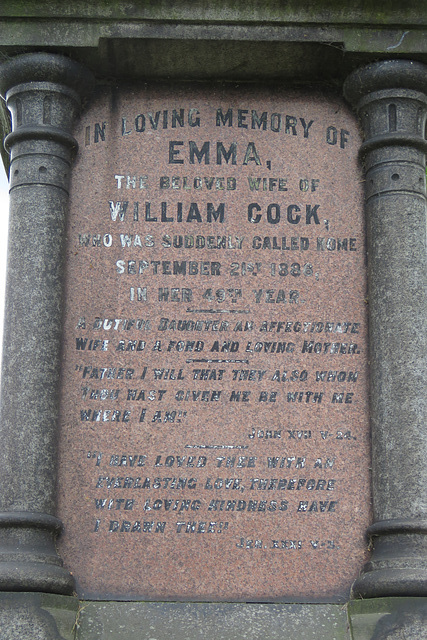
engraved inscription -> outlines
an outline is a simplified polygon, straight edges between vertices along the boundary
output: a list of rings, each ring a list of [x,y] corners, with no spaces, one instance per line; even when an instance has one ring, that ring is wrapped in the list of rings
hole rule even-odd
[[[75,132],[81,146],[73,176],[68,242],[60,456],[60,514],[66,526],[60,551],[75,576],[81,596],[97,598],[298,601],[344,600],[367,555],[364,533],[370,517],[366,299],[361,181],[357,163],[359,139],[356,123],[341,101],[331,97],[250,88],[146,87],[100,92]]]

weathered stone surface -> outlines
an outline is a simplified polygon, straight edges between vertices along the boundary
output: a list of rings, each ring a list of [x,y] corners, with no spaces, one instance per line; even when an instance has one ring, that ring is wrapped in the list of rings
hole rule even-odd
[[[427,599],[406,597],[392,598],[375,598],[363,600],[354,600],[349,602],[348,611],[352,640],[401,640],[405,639],[418,640],[424,637],[427,623]]]
[[[73,581],[56,552],[55,539],[62,527],[55,515],[56,495],[57,420],[61,346],[63,263],[69,176],[76,143],[70,132],[79,109],[81,96],[92,82],[90,74],[78,64],[60,56],[37,53],[16,57],[0,67],[0,89],[12,114],[12,131],[5,142],[11,161],[9,239],[3,345],[1,404],[1,442],[0,463],[2,475],[0,499],[0,588],[6,591],[43,591],[70,594],[73,590]]]
[[[334,97],[245,88],[119,87],[98,97],[76,132],[81,149],[73,179],[68,245],[61,423],[60,513],[67,527],[60,548],[85,597],[323,601],[345,599],[367,553],[363,534],[369,521],[369,443],[367,405],[366,303],[361,183],[357,166],[359,139],[356,123],[342,102]]]
[[[346,610],[341,605],[290,605],[228,604],[128,603],[106,602],[106,603],[87,603],[80,613],[77,640],[124,640],[134,633],[141,640],[166,640],[171,637],[175,639],[197,640],[208,637],[218,640],[233,640],[237,638],[256,640],[280,640],[286,636],[298,640],[350,640]]]
[[[426,183],[425,174],[427,143],[425,139],[427,111],[427,66],[411,61],[390,60],[373,64],[357,71],[348,78],[345,87],[347,97],[359,111],[365,135],[362,151],[366,172],[366,194],[371,382],[370,386],[373,460],[373,490],[374,522],[368,532],[372,537],[374,552],[371,560],[355,587],[355,593],[362,597],[387,596],[427,596],[427,507],[425,488],[427,477],[427,440],[426,436],[427,404],[420,381],[425,378],[425,355],[427,348],[427,302],[426,291],[427,251],[425,230],[426,220]]]
[[[32,48],[43,48],[47,45],[87,65],[98,77],[121,79],[174,78],[189,79],[276,80],[303,83],[326,81],[338,87],[351,70],[374,59],[395,56],[406,56],[427,62],[426,16],[423,0],[407,0],[403,6],[399,0],[353,1],[349,7],[332,0],[317,0],[313,2],[294,2],[230,0],[210,3],[181,0],[154,2],[116,1],[74,2],[65,7],[63,1],[53,0],[37,3],[27,0],[13,0],[0,6],[0,51],[6,55],[16,55]]]
[[[76,623],[78,614],[79,604],[78,598],[38,593],[9,593],[1,592],[0,597],[0,627],[2,640],[74,640]]]

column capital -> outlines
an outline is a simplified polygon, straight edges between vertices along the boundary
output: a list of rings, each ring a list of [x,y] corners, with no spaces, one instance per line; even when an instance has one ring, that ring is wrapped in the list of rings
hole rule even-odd
[[[416,150],[422,153],[427,153],[427,142],[425,138],[425,111],[427,107],[427,66],[421,63],[407,60],[390,60],[372,64],[355,71],[347,79],[344,85],[344,95],[359,113],[365,137],[365,141],[360,149],[364,159],[370,151],[386,146],[398,146]],[[375,155],[370,161],[376,161]]]
[[[0,93],[5,96],[6,103],[12,116],[12,132],[5,138],[5,146],[11,157],[10,188],[31,184],[51,184],[68,190],[70,162],[77,148],[77,143],[71,133],[75,118],[80,108],[82,98],[90,92],[94,81],[91,73],[79,64],[65,57],[44,53],[18,55],[0,66]],[[52,162],[56,165],[56,158],[61,158],[62,167],[52,174]],[[51,160],[46,163],[36,158],[40,153],[46,158],[52,156]]]
[[[355,70],[346,80],[344,84],[344,97],[358,110],[360,102],[366,95],[375,92],[385,90],[405,90],[418,91],[423,93],[427,93],[427,66],[420,62],[408,60],[395,59],[376,62],[361,68]]]
[[[85,67],[69,58],[55,54],[37,52],[20,55],[9,59],[0,66],[0,94],[6,98],[7,91],[17,85],[30,82],[50,82],[68,87],[76,92],[81,98],[87,95],[93,86],[94,80],[92,73]]]

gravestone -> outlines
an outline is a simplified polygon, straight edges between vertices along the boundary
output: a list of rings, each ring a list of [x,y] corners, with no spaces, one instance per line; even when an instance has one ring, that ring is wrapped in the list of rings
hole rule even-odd
[[[5,640],[78,640],[234,637],[363,640],[420,637],[426,627],[425,402],[420,383],[425,369],[425,170],[427,105],[425,27],[421,3],[356,4],[346,11],[325,0],[306,6],[229,2],[207,7],[198,2],[120,3],[62,4],[52,0],[40,6],[13,0],[0,11],[1,50],[0,91],[13,118],[1,117],[10,174],[10,230],[1,405],[0,626]]]
[[[367,402],[367,324],[362,182],[357,163],[359,136],[356,120],[340,98],[259,88],[121,87],[99,94],[74,132],[80,148],[72,178],[66,263],[64,351],[62,373],[59,478],[59,514],[66,527],[59,548],[84,597],[266,601],[345,601],[367,555],[364,533],[370,518],[369,460],[370,454]]]

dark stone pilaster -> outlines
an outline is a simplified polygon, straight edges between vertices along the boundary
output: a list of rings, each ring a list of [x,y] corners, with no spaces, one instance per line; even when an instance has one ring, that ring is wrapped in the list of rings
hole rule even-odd
[[[10,224],[2,373],[0,471],[0,591],[34,591],[71,594],[74,586],[72,576],[63,567],[55,547],[55,539],[61,528],[61,522],[55,517],[57,421],[61,342],[63,263],[69,177],[73,155],[77,146],[71,134],[73,123],[80,107],[81,98],[90,86],[91,75],[80,65],[59,56],[37,53],[14,57],[0,68],[0,89],[12,114],[12,132],[4,141],[11,155],[10,180]]]
[[[368,262],[370,354],[374,521],[368,532],[372,540],[372,558],[353,587],[355,597],[408,596],[427,596],[427,510],[426,506],[427,460],[425,385],[425,360],[427,351],[426,244],[426,195],[425,172],[426,163],[427,67],[420,63],[403,60],[391,60],[372,64],[353,73],[345,83],[345,97],[358,109],[365,137],[362,152],[366,174],[366,203]]]

